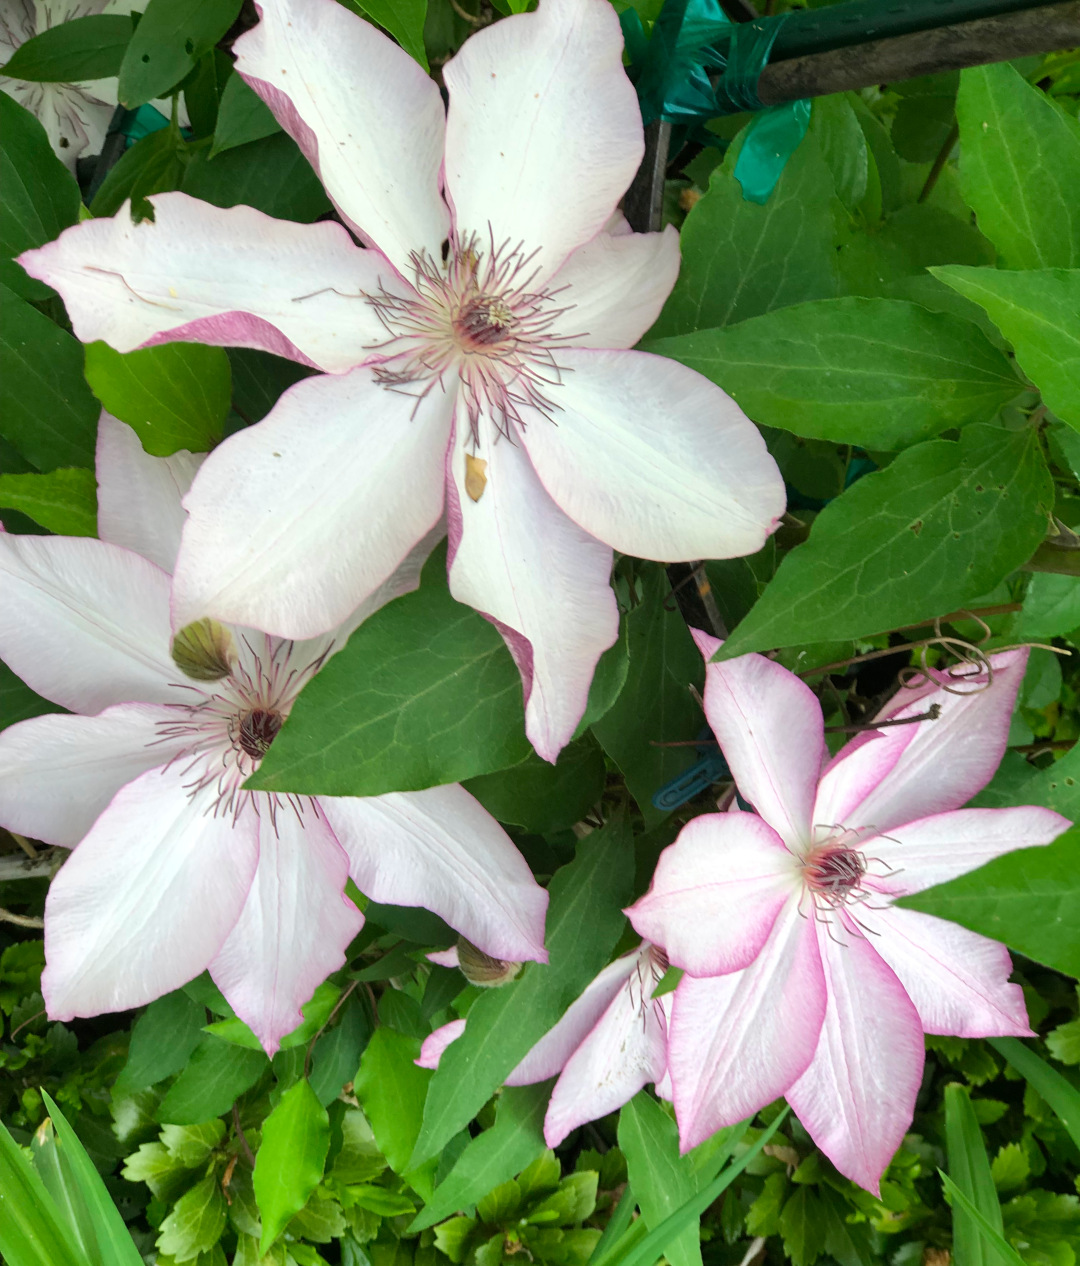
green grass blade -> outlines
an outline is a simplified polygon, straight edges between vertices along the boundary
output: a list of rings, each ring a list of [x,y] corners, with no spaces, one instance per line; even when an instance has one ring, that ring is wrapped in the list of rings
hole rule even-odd
[[[9,1266],[92,1266],[69,1233],[43,1183],[6,1128],[0,1122],[0,1253]]]
[[[144,1266],[142,1258],[101,1177],[74,1130],[46,1091],[42,1090],[42,1095],[56,1133],[57,1176],[64,1186],[70,1206],[77,1211],[77,1222],[73,1230],[87,1246],[90,1259],[105,1266]]]
[[[636,1203],[631,1186],[627,1183],[618,1204],[615,1209],[587,1262],[587,1266],[600,1266],[606,1256],[630,1225]]]
[[[949,1169],[954,1183],[977,1209],[983,1219],[1000,1233],[1003,1225],[1001,1211],[982,1134],[966,1087],[953,1082],[944,1089],[945,1129]],[[985,1240],[978,1227],[963,1209],[953,1206],[953,1222],[954,1258],[958,1266],[1000,1266],[997,1255]]]
[[[1077,1147],[1080,1148],[1080,1092],[1049,1064],[1018,1039],[1009,1037],[988,1039],[989,1043],[1015,1070],[1021,1074],[1054,1111]]]
[[[954,1221],[956,1208],[961,1208],[979,1230],[987,1246],[996,1253],[1007,1266],[1026,1266],[1024,1260],[991,1224],[982,1213],[949,1176],[939,1169],[938,1172],[947,1193],[954,1203]],[[957,1254],[955,1260],[958,1266],[965,1266]]]

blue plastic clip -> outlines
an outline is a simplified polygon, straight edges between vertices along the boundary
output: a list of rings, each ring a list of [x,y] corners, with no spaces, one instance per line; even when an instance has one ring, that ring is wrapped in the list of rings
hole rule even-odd
[[[715,783],[731,776],[728,765],[710,729],[706,726],[697,737],[699,759],[690,767],[659,789],[652,797],[652,806],[663,811],[671,811],[686,803]]]

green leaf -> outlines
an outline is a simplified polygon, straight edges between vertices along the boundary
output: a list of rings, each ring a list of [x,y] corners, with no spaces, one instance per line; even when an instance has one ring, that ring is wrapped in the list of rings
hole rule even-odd
[[[354,1091],[368,1119],[380,1151],[396,1174],[408,1175],[414,1186],[420,1180],[422,1194],[431,1195],[431,1176],[414,1174],[417,1167],[411,1160],[423,1117],[425,1097],[432,1077],[431,1071],[417,1066],[414,1061],[420,1055],[421,1041],[385,1027],[376,1030],[361,1056],[360,1067],[354,1079]]]
[[[210,156],[210,160],[221,152],[274,134],[282,130],[269,108],[239,74],[233,74],[227,79],[221,98]]]
[[[180,1197],[161,1224],[157,1242],[159,1249],[183,1263],[213,1249],[225,1228],[226,1222],[226,1203],[217,1174],[211,1172]]]
[[[563,748],[554,766],[532,752],[523,762],[508,769],[467,780],[464,785],[494,817],[505,823],[518,825],[531,832],[545,834],[568,828],[583,818],[601,797],[605,787],[606,773],[602,751],[594,738],[587,736]],[[0,497],[4,485],[0,478]]]
[[[94,472],[85,468],[65,468],[46,473],[0,474],[0,507],[20,511],[51,532],[72,536],[97,536],[97,486]]]
[[[1058,1025],[1046,1035],[1046,1045],[1052,1056],[1060,1062],[1069,1065],[1080,1065],[1080,1018]]]
[[[1080,431],[1080,269],[1054,269],[1013,272],[953,265],[931,269],[935,276],[984,309],[1013,346],[1020,366],[1039,389],[1047,406],[1064,421]]]
[[[521,684],[519,673],[497,630],[474,610],[453,600],[447,588],[440,549],[427,565],[420,590],[392,601],[364,622],[299,696],[282,731],[247,786],[295,793],[368,796],[450,783],[517,764],[532,752],[525,734]]]
[[[1006,358],[969,322],[898,300],[841,298],[797,305],[752,318],[726,329],[704,330],[644,345],[645,350],[668,356],[702,373],[727,391],[755,422],[789,430],[801,436],[854,444],[877,450],[896,450],[967,423],[992,420],[999,408],[1024,390]]]
[[[622,617],[618,640],[602,654],[598,662],[589,691],[586,709],[573,737],[578,739],[613,707],[626,682],[629,666],[629,652],[627,621]]]
[[[852,105],[843,93],[816,98],[813,102],[810,131],[817,141],[824,159],[831,172],[837,195],[849,212],[854,213],[867,194],[869,175],[869,154],[867,142]]]
[[[353,8],[369,17],[388,32],[427,72],[429,68],[424,41],[424,29],[429,0],[347,0]]]
[[[999,1148],[991,1164],[991,1172],[994,1184],[998,1191],[1007,1191],[1016,1189],[1025,1183],[1031,1172],[1031,1166],[1027,1153],[1022,1145],[1017,1143],[1008,1143]]]
[[[1018,641],[1043,641],[1080,629],[1080,580],[1073,576],[1039,572],[1031,575],[1021,611],[1012,630],[1012,634]]]
[[[280,1049],[284,1050],[307,1044],[324,1025],[341,995],[341,987],[325,981],[316,990],[314,996],[300,1009],[304,1020],[297,1028],[281,1038]],[[225,1040],[253,1050],[263,1050],[259,1039],[243,1021],[235,1016],[206,1025],[204,1031]]]
[[[153,131],[135,143],[111,169],[89,205],[94,217],[114,216],[130,198],[132,219],[136,222],[152,217],[151,206],[145,200],[149,194],[179,189],[189,158],[188,146],[178,130],[168,127]]]
[[[826,1230],[823,1205],[817,1193],[811,1186],[799,1185],[785,1203],[779,1217],[779,1229],[783,1242],[785,1252],[795,1266],[810,1266],[823,1251]]]
[[[424,1121],[411,1164],[416,1165],[438,1154],[454,1135],[467,1124],[528,1050],[553,1026],[606,962],[625,924],[621,909],[629,898],[633,879],[632,842],[625,813],[619,813],[603,829],[580,840],[575,861],[557,871],[549,886],[550,902],[545,929],[549,964],[528,963],[520,977],[511,984],[485,993],[472,1005],[464,1034],[447,1048],[431,1081],[424,1112]]]
[[[944,1088],[945,1130],[950,1175],[957,1186],[1000,1236],[1003,1228],[1002,1215],[981,1131],[966,1087],[953,1082]],[[980,1225],[960,1207],[953,1207],[953,1242],[957,1260],[975,1266],[1000,1266],[998,1255],[985,1240]]]
[[[593,726],[593,733],[624,776],[649,828],[663,820],[668,814],[652,805],[653,794],[692,763],[697,756],[693,746],[662,747],[667,742],[685,743],[696,738],[705,722],[689,687],[703,688],[704,663],[677,608],[665,606],[672,590],[662,566],[646,565],[641,571],[641,601],[627,615],[629,662],[627,681],[611,709]]]
[[[146,452],[163,458],[179,451],[206,452],[221,439],[232,392],[229,361],[223,349],[184,342],[169,343],[121,354],[102,341],[86,345],[85,377],[106,410],[135,429]]]
[[[248,1050],[205,1034],[180,1075],[167,1093],[158,1110],[158,1120],[179,1124],[195,1124],[229,1111],[237,1098],[254,1084],[268,1068],[268,1060],[264,1052]]]
[[[497,1101],[495,1124],[471,1140],[446,1177],[435,1189],[430,1199],[408,1228],[411,1234],[430,1226],[458,1210],[474,1204],[499,1184],[517,1174],[545,1151],[543,1123],[551,1088],[550,1081],[529,1086],[505,1088]]]
[[[901,905],[956,922],[1061,971],[1080,977],[1080,828],[1072,828],[1048,846],[1015,850],[955,879],[900,900]]]
[[[184,104],[189,116],[190,130],[194,138],[201,139],[211,136],[215,130],[223,94],[228,83],[240,77],[233,74],[233,63],[229,55],[219,48],[215,47],[200,58],[195,69],[184,81]]]
[[[704,1184],[695,1168],[692,1155],[680,1155],[678,1129],[674,1121],[647,1092],[641,1091],[621,1109],[618,1125],[618,1144],[626,1159],[629,1184],[637,1195],[641,1213],[647,1227],[653,1230],[695,1195]],[[666,1246],[665,1255],[672,1266],[699,1266],[702,1261],[699,1226],[692,1220],[680,1234]]]
[[[255,1195],[262,1221],[262,1232],[259,1248],[264,1255],[290,1219],[304,1207],[323,1175],[330,1139],[329,1118],[307,1081],[302,1079],[287,1090],[264,1123],[253,1178]]]
[[[957,102],[957,117],[960,128],[960,172],[963,195],[976,214],[980,229],[995,244],[1005,267],[1019,269],[1080,268],[1080,129],[1043,92],[1029,85],[1018,71],[1006,62],[963,71]]]
[[[122,104],[131,109],[167,94],[193,69],[197,61],[225,35],[240,10],[241,0],[150,0],[123,57],[119,72],[118,97]]]
[[[51,1142],[49,1160],[42,1159],[42,1165],[48,1165],[54,1182],[53,1197],[59,1200],[62,1191],[64,1206],[78,1219],[73,1229],[93,1261],[107,1262],[112,1266],[142,1266],[142,1259],[102,1178],[77,1135],[47,1091],[41,1090],[56,1136]]]
[[[190,998],[180,989],[153,1001],[135,1023],[130,1041],[127,1061],[116,1080],[114,1088],[117,1092],[128,1093],[148,1087],[181,1070],[196,1047],[203,1038],[202,1027],[205,1022],[205,1008]]]
[[[78,185],[52,150],[47,134],[37,119],[5,93],[0,92],[0,185],[4,192],[0,205],[0,282],[28,300],[41,300],[55,294],[50,287],[31,277],[9,257],[52,240],[65,228],[78,220],[81,201]]]
[[[218,1117],[196,1125],[164,1125],[160,1132],[160,1139],[170,1158],[176,1163],[186,1168],[196,1168],[203,1164],[223,1139],[226,1132],[224,1123]]]
[[[970,1256],[966,1259],[975,1263],[982,1261],[1002,1262],[1006,1266],[1025,1266],[1024,1260],[1005,1240],[1001,1234],[967,1195],[956,1184],[949,1176],[938,1169],[946,1193],[952,1199],[955,1207],[962,1209],[980,1235],[978,1256]]]
[[[1080,1150],[1080,1090],[1018,1039],[1009,1037],[987,1039],[991,1045],[1031,1086],[1056,1114],[1075,1145]]]
[[[248,424],[260,421],[269,411],[288,387],[315,372],[310,368],[260,350],[244,348],[227,348],[226,352],[232,369],[233,406]]]
[[[0,434],[39,470],[48,471],[60,467],[93,466],[100,406],[82,377],[83,345],[25,301],[0,284]]]
[[[81,1248],[72,1231],[65,1223],[55,1203],[39,1176],[1,1121],[0,1123],[0,1215],[0,1252],[12,1266],[91,1266],[91,1262]]]
[[[272,135],[237,146],[212,158],[205,148],[194,154],[183,176],[181,187],[185,193],[223,208],[245,204],[276,218],[311,222],[331,212],[333,208],[310,164],[290,136],[280,131]]]
[[[36,716],[52,713],[64,713],[66,710],[36,694],[2,661],[0,661],[0,731],[20,721]]]
[[[722,166],[713,171],[709,189],[687,216],[681,235],[682,265],[678,281],[650,335],[651,339],[727,325],[783,306],[836,295],[838,287],[837,251],[841,239],[836,224],[844,212],[833,191],[833,180],[814,136],[809,133],[789,160],[775,189],[764,206],[745,200],[733,172],[740,145],[733,145]]]
[[[818,514],[807,541],[788,553],[757,605],[735,630],[720,652],[721,659],[765,648],[872,635],[944,614],[987,592],[1031,555],[1044,536],[1052,499],[1050,479],[1034,428],[1011,432],[977,423],[964,429],[958,442],[936,440],[905,450],[886,469],[859,480]]]
[[[18,79],[41,82],[72,83],[118,76],[125,49],[135,28],[128,14],[98,14],[90,16],[71,18],[47,29],[20,45],[1,70],[4,75]]]

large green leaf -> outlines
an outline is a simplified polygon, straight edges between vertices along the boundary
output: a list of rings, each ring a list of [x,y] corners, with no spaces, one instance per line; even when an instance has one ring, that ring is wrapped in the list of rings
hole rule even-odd
[[[0,284],[0,433],[31,464],[43,471],[72,466],[93,467],[100,406],[83,378],[83,349],[80,343],[31,305]]]
[[[690,690],[703,688],[704,664],[677,608],[667,604],[672,590],[662,567],[646,566],[641,573],[641,601],[627,616],[629,659],[627,680],[613,706],[593,727],[593,733],[623,774],[649,828],[663,820],[667,813],[653,806],[652,797],[664,784],[690,766],[697,757],[693,746],[662,746],[666,743],[691,744],[705,723],[700,708]]]
[[[1080,134],[1075,121],[1067,117],[1043,92],[1029,85],[1012,65],[1001,63],[963,71],[957,102],[957,117],[960,128],[960,170],[963,195],[975,212],[982,232],[994,243],[1005,266],[1014,269],[1080,268]]]
[[[688,214],[681,236],[682,266],[676,285],[649,337],[656,338],[722,326],[790,304],[834,296],[838,288],[837,250],[841,240],[837,224],[843,211],[833,191],[833,181],[814,136],[808,134],[790,159],[775,189],[764,206],[746,200],[733,173],[739,146],[734,144],[723,165],[714,171],[708,191]]]
[[[0,474],[0,508],[19,510],[50,531],[62,535],[97,536],[97,486],[94,472],[82,467],[61,469],[45,473]]]
[[[0,1252],[11,1266],[98,1266],[86,1256],[73,1232],[66,1223],[44,1184],[4,1125],[0,1121]]]
[[[90,209],[95,218],[115,215],[130,198],[135,219],[148,218],[151,214],[150,204],[144,200],[151,194],[179,189],[190,159],[188,147],[178,128],[168,127],[153,131],[135,143],[109,171],[90,204]]]
[[[303,1208],[322,1177],[329,1147],[330,1133],[328,1113],[314,1093],[306,1079],[301,1079],[286,1091],[265,1121],[253,1176],[254,1191],[262,1222],[260,1252],[265,1254],[290,1219]]]
[[[429,0],[346,0],[350,7],[368,16],[391,34],[404,49],[422,65],[425,71],[429,70],[424,41],[424,28]]]
[[[269,1061],[263,1051],[252,1051],[207,1033],[196,1047],[183,1070],[164,1098],[158,1110],[158,1120],[178,1124],[197,1124],[228,1111],[239,1096],[252,1086],[269,1067]]]
[[[238,73],[227,79],[222,93],[209,157],[212,159],[221,152],[277,133],[282,130],[270,109]]]
[[[370,1124],[380,1151],[396,1174],[408,1175],[411,1184],[427,1196],[431,1194],[431,1174],[435,1165],[415,1166],[411,1159],[423,1120],[425,1099],[432,1077],[432,1071],[415,1065],[420,1052],[421,1041],[388,1027],[379,1027],[372,1036],[361,1057],[359,1070],[354,1079],[354,1090]]]
[[[563,748],[554,766],[532,752],[523,762],[508,769],[467,780],[465,786],[493,816],[503,822],[520,826],[533,833],[544,834],[568,828],[580,820],[599,799],[604,790],[606,775],[603,753],[594,738],[587,736]]]
[[[211,1171],[181,1196],[173,1206],[161,1224],[157,1243],[163,1253],[176,1262],[200,1259],[197,1266],[201,1266],[200,1254],[212,1252],[225,1227],[227,1214],[225,1198],[217,1176]]]
[[[224,208],[244,203],[276,218],[310,222],[332,212],[332,206],[310,164],[291,137],[281,131],[237,146],[211,158],[208,150],[200,150],[193,157],[184,174],[181,187],[185,193]]]
[[[1018,362],[1028,376],[1038,386],[1049,409],[1080,431],[1080,269],[1054,269],[1011,272],[955,265],[932,269],[934,274],[964,296],[982,306],[1015,349]]]
[[[300,695],[283,729],[248,786],[269,790],[314,794],[366,796],[449,783],[518,764],[532,751],[525,736],[520,676],[498,632],[476,612],[449,596],[440,550],[425,568],[421,589],[393,601],[364,622]]]
[[[241,7],[241,0],[150,0],[123,57],[119,72],[118,97],[126,107],[134,108],[169,92],[193,69],[197,61],[217,43],[233,23]]]
[[[903,899],[899,904],[953,921],[1061,971],[1080,977],[1080,828],[1073,828],[1045,847],[1020,849],[1006,854],[967,874]]]
[[[507,1075],[535,1043],[551,1028],[606,962],[625,924],[621,908],[629,898],[633,876],[632,841],[624,812],[619,814],[602,829],[581,839],[575,860],[557,872],[549,887],[551,899],[545,927],[549,964],[528,964],[516,982],[484,993],[471,1007],[465,1032],[445,1050],[428,1092],[423,1127],[412,1158],[413,1166],[437,1155],[460,1129],[465,1127]]]
[[[409,1230],[418,1231],[432,1225],[460,1209],[475,1203],[497,1186],[522,1170],[545,1151],[543,1122],[551,1087],[548,1081],[534,1085],[504,1088],[497,1102],[495,1124],[470,1141],[447,1176],[435,1189],[430,1199],[411,1224]]]
[[[980,1127],[966,1087],[956,1083],[945,1086],[945,1130],[950,1176],[957,1186],[1000,1235],[1003,1228],[1002,1214]],[[953,1245],[957,1260],[971,1266],[1002,1266],[999,1256],[985,1239],[978,1223],[960,1206],[953,1209]]]
[[[0,92],[0,186],[4,194],[0,202],[0,282],[30,300],[41,300],[55,293],[46,285],[30,277],[10,257],[53,240],[64,228],[78,221],[80,202],[79,189],[74,179],[53,152],[45,130],[37,119],[5,93]]]
[[[0,661],[0,731],[25,719],[50,713],[64,713],[64,709],[36,694],[2,661]]]
[[[129,14],[92,14],[88,16],[71,18],[47,29],[20,45],[1,70],[4,75],[19,79],[44,82],[71,83],[118,76],[125,49],[132,36],[134,25]]]
[[[1001,405],[1018,395],[1023,388],[1007,360],[972,323],[900,300],[841,298],[796,305],[755,317],[724,329],[704,330],[648,344],[644,349],[674,358],[708,377],[727,391],[753,420],[803,435],[882,450],[898,449],[966,423],[991,420]]]
[[[170,343],[122,354],[100,341],[86,346],[85,377],[106,410],[135,429],[146,452],[163,458],[179,451],[206,452],[221,439],[231,397],[231,370],[224,349],[183,342]]]
[[[762,597],[721,649],[722,658],[767,648],[870,635],[945,614],[988,591],[1028,558],[1043,538],[1052,501],[1051,482],[1034,428],[1013,431],[977,424],[965,428],[959,441],[931,441],[902,452],[886,469],[859,480],[820,512],[806,542],[787,555]]]
[[[131,1093],[152,1085],[183,1069],[189,1057],[203,1038],[202,1027],[206,1021],[206,1008],[181,990],[176,990],[152,1002],[134,1024],[129,1045],[127,1061],[116,1080],[115,1087],[120,1093]]]

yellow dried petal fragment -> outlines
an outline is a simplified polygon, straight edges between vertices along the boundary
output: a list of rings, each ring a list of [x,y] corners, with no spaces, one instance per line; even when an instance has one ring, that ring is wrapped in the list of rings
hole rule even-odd
[[[483,494],[486,487],[487,479],[486,473],[487,462],[470,454],[465,454],[466,465],[465,488],[468,495],[474,502],[478,502]]]
[[[174,638],[171,650],[173,660],[183,673],[194,680],[208,682],[220,680],[230,674],[235,651],[231,634],[223,625],[208,617],[186,625]]]

